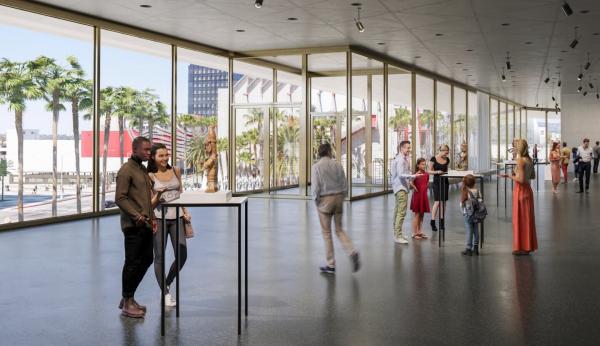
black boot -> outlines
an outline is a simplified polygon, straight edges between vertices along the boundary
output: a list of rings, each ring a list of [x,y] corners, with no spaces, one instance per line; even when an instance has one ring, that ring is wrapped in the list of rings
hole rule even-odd
[[[430,222],[432,231],[435,232],[439,231],[438,230],[436,226],[436,222],[435,220],[431,220]]]
[[[471,249],[466,248],[465,250],[461,252],[462,255],[471,256],[473,255],[473,253]]]
[[[440,230],[445,230],[445,223],[443,218],[441,218],[440,221]]]
[[[473,254],[477,256],[479,256],[479,254],[478,245],[474,245],[473,250]]]

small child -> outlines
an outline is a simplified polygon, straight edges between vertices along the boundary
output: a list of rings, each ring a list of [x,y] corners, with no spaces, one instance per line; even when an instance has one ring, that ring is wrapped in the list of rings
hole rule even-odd
[[[478,245],[479,236],[478,231],[478,224],[470,221],[466,208],[466,202],[474,197],[475,198],[479,197],[479,192],[475,185],[476,181],[474,175],[468,174],[463,178],[462,183],[460,206],[464,217],[466,229],[466,249],[460,253],[464,255],[471,256],[474,254],[479,256]]]
[[[429,238],[424,234],[423,234],[421,229],[425,213],[430,213],[430,208],[428,198],[429,175],[426,170],[426,160],[423,158],[419,158],[416,162],[416,172],[417,176],[410,184],[413,190],[410,209],[415,213],[415,217],[413,221],[413,233],[412,238],[419,240]]]

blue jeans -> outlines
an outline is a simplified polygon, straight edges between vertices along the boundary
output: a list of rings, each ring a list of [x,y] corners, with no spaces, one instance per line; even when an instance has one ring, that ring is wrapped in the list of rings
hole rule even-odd
[[[479,238],[478,229],[478,225],[477,223],[473,223],[469,221],[469,217],[466,215],[464,215],[464,219],[466,228],[466,248],[472,250],[474,246],[478,246]]]

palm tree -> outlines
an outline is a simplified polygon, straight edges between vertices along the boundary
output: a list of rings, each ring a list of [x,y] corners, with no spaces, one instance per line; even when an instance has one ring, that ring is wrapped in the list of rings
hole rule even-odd
[[[224,181],[224,177],[225,165],[228,165],[228,156],[229,142],[227,138],[220,138],[218,139],[217,140],[217,148],[218,156],[219,170],[221,173],[221,179],[222,183]],[[221,153],[224,152],[225,154],[225,163],[222,162],[221,157]]]
[[[23,198],[23,166],[24,162],[23,147],[23,114],[26,109],[26,101],[38,99],[42,97],[42,93],[32,79],[31,72],[26,63],[13,62],[3,58],[0,62],[0,104],[6,104],[9,111],[14,111],[15,117],[15,125],[17,137],[18,173],[18,193],[17,200],[18,222],[24,221]]]
[[[206,158],[206,155],[204,143],[204,136],[196,135],[190,141],[190,145],[187,149],[185,153],[185,165],[192,167],[196,167],[194,171],[197,176],[200,171],[200,180],[202,180],[204,173],[202,165]]]
[[[107,87],[101,90],[100,111],[100,116],[104,116],[104,127],[103,150],[102,176],[101,189],[101,208],[104,209],[106,197],[106,191],[108,183],[107,171],[108,149],[110,133],[111,119],[117,108],[117,103],[116,101],[117,97],[115,89],[111,87]]]
[[[148,118],[152,108],[157,100],[158,100],[158,96],[152,93],[152,89],[145,89],[145,90],[135,92],[135,98],[133,112],[129,116],[129,122],[130,126],[136,127],[137,125],[139,134],[141,137],[144,128],[145,120]]]
[[[58,134],[58,124],[60,111],[64,111],[65,108],[61,101],[64,97],[65,86],[67,81],[67,72],[62,66],[58,65],[54,59],[43,56],[41,56],[32,61],[28,62],[29,68],[32,72],[34,82],[36,83],[43,93],[43,97],[47,102],[47,109],[52,111],[52,179],[53,184],[52,191],[52,216],[57,216],[57,189],[58,185],[57,158]]]
[[[120,162],[122,166],[124,162],[124,135],[125,119],[131,118],[131,115],[135,112],[137,92],[136,90],[130,87],[119,87],[114,90],[115,114],[117,115],[119,135]]]
[[[408,109],[403,107],[404,108],[398,108],[394,109],[394,116],[389,119],[389,126],[392,127],[397,134],[397,140],[399,144],[402,139],[402,131],[408,127],[411,123],[412,119],[412,114]]]
[[[67,82],[65,86],[65,98],[71,102],[73,134],[74,139],[76,178],[76,195],[77,213],[81,213],[81,187],[80,174],[79,127],[79,110],[90,110],[93,104],[92,89],[92,81],[84,79],[85,74],[76,58],[72,56],[67,57],[70,68],[67,72]]]
[[[148,137],[151,142],[153,139],[153,129],[155,124],[160,125],[164,125],[168,124],[169,116],[166,110],[166,105],[160,101],[156,101],[148,114],[148,128],[149,130]]]

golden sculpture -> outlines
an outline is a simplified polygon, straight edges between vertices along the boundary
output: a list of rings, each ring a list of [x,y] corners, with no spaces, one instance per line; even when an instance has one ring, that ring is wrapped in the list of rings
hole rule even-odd
[[[463,142],[460,147],[459,160],[457,164],[457,170],[467,170],[468,168],[468,146],[467,144]]]
[[[205,151],[207,158],[203,164],[203,168],[207,177],[207,186],[205,192],[209,193],[213,193],[218,191],[217,179],[218,170],[217,143],[217,139],[215,130],[214,126],[210,126],[207,137],[204,143],[205,147]]]

